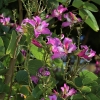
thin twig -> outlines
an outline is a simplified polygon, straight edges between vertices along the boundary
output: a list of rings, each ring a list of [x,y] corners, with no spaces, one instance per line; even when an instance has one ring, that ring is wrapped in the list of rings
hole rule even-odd
[[[23,19],[23,9],[21,0],[18,0],[19,6],[19,23],[20,25]]]

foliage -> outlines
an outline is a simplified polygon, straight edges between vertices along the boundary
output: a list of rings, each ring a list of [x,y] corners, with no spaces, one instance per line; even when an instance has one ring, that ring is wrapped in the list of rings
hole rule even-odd
[[[0,0],[0,100],[99,100],[100,98],[100,57],[96,55],[96,52],[87,46],[82,44],[81,40],[84,24],[87,25],[96,32],[100,31],[99,30],[99,26],[96,20],[94,13],[100,11],[96,5],[96,4],[100,5],[99,0],[89,0],[85,1],[81,0],[26,0]],[[92,59],[95,56],[96,63],[95,68],[92,72],[86,69],[85,69]],[[73,31],[75,31],[77,36],[74,36]],[[70,7],[74,7],[74,9],[70,10]]]

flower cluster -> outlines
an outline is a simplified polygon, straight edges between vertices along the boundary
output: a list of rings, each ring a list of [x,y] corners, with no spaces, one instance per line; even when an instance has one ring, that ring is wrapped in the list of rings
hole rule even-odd
[[[3,13],[1,16],[0,14],[0,23],[2,23],[2,25],[8,25],[10,21],[10,17],[4,17]]]
[[[74,88],[70,89],[69,90],[69,86],[66,84],[65,83],[63,87],[61,87],[61,89],[63,94],[62,95],[63,98],[66,98],[73,95],[77,92]]]
[[[68,21],[62,23],[62,27],[67,27],[68,26],[72,27],[75,23],[77,23],[81,21],[80,18],[78,18],[71,12],[64,14],[64,18]]]
[[[68,9],[62,5],[59,5],[58,8],[53,10],[50,16],[49,14],[47,18],[50,17],[55,17],[59,19],[57,20],[61,20],[60,21],[64,18],[66,21],[62,23],[62,27],[67,27],[68,26],[72,27],[75,23],[77,23],[81,22],[81,19],[76,17],[76,15],[71,12],[66,12],[68,13],[62,14],[67,11],[68,11]]]
[[[36,76],[31,76],[31,80],[36,84],[38,83],[40,77],[43,76],[49,76],[50,75],[50,71],[45,67],[41,67],[41,69],[40,67]]]
[[[42,19],[38,16],[34,17],[32,18],[34,19],[29,19],[27,18],[22,21],[21,26],[18,26],[16,29],[16,31],[21,32],[23,32],[23,25],[24,27],[27,23],[31,25],[34,29],[34,34],[35,38],[37,38],[42,34],[47,34],[51,35],[51,33],[49,29],[47,28],[49,24],[50,23],[45,22],[47,21],[42,21]]]
[[[47,44],[50,44],[52,47],[52,53],[53,51],[52,59],[59,58],[60,58],[67,55],[69,53],[71,53],[76,50],[77,46],[76,48],[75,44],[73,44],[72,39],[68,38],[64,38],[63,42],[62,44],[59,38],[55,38],[49,37],[47,38],[48,40]]]
[[[58,8],[53,10],[51,16],[54,17],[58,18],[58,20],[62,20],[62,15],[66,10],[67,12],[67,8],[63,7],[63,5],[59,5]]]
[[[61,91],[62,91],[61,97],[66,99],[67,98],[75,94],[76,94],[77,91],[73,88],[71,90],[70,88],[65,82],[63,87],[61,87]],[[57,96],[55,95],[60,94],[56,92],[55,94],[49,96],[49,99],[52,100],[57,100]]]

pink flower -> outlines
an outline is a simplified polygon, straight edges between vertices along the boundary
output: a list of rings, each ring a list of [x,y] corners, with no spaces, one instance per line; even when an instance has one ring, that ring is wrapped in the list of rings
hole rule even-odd
[[[8,25],[10,21],[10,18],[8,17],[4,17],[3,13],[1,16],[0,14],[0,23],[2,23],[4,25]]]
[[[16,27],[16,31],[21,33],[25,32],[23,30],[23,27],[19,25]]]
[[[66,54],[63,47],[61,46],[59,46],[55,47],[57,46],[52,46],[52,50],[53,54],[51,58],[53,59],[58,58],[60,58],[66,55]]]
[[[24,33],[25,31],[25,27],[26,25],[29,20],[28,18],[27,18],[23,20],[21,24],[22,25],[16,25],[16,30],[17,32]]]
[[[61,87],[61,89],[63,93],[62,97],[65,98],[66,98],[73,95],[77,92],[74,88],[70,89],[69,90],[69,86],[65,83],[63,87]]]
[[[36,84],[38,83],[39,79],[37,76],[31,76],[31,80]]]
[[[62,27],[65,27],[70,26],[71,27],[76,23],[80,22],[81,20],[75,16],[72,12],[70,12],[65,14],[64,13],[64,18],[68,20],[67,21],[62,23]]]
[[[36,38],[41,34],[47,34],[51,35],[51,33],[49,29],[47,28],[49,24],[50,23],[46,23],[46,21],[42,21],[42,19],[38,16],[34,17],[32,18],[34,19],[28,19],[24,20],[24,23],[28,23],[32,25],[34,29],[35,36]]]
[[[95,73],[98,74],[100,73],[100,61],[96,61],[95,67],[96,67]]]
[[[77,49],[77,46],[76,48],[75,44],[72,43],[72,39],[68,38],[65,38],[63,42],[64,48],[66,52],[67,53],[71,53]]]
[[[89,48],[85,45],[81,45],[81,47],[82,51],[77,55],[81,58],[82,58],[88,62],[90,61],[93,56],[95,56],[96,52],[91,49],[89,51]]]
[[[26,50],[22,49],[21,52],[23,56],[26,56],[27,53]]]
[[[39,67],[38,74],[44,76],[49,76],[50,75],[50,71],[46,68],[45,67],[41,67],[40,69]]]
[[[42,44],[39,43],[36,39],[32,39],[32,44],[33,44],[38,47],[41,48],[42,48]]]
[[[71,39],[69,38],[64,38],[64,40],[62,44],[59,38],[55,38],[49,37],[47,38],[48,40],[47,44],[51,44],[53,56],[52,54],[52,58],[51,56],[52,59],[59,58],[60,58],[67,55],[69,53],[71,53],[76,50],[76,46],[73,44]]]
[[[49,100],[57,100],[57,96],[55,95],[51,95],[50,97],[49,95]]]
[[[49,24],[50,23],[45,22],[47,21],[42,21],[42,19],[38,16],[34,17],[32,18],[34,19],[29,19],[27,18],[22,21],[21,26],[16,29],[17,31],[22,32],[24,31],[22,30],[23,28],[21,27],[26,26],[27,23],[33,26],[34,30],[34,34],[36,38],[39,37],[40,34],[47,34],[51,35],[51,33],[49,29],[47,28]]]
[[[64,5],[59,5],[57,9],[54,9],[51,15],[53,16],[51,17],[55,17],[59,19],[57,20],[62,20],[62,13],[66,11],[68,9],[62,6]]]
[[[61,39],[54,37],[56,38],[53,38],[49,36],[47,38],[48,41],[47,44],[51,44],[53,46],[61,46],[62,44],[60,40]]]
[[[53,58],[51,59],[60,58],[65,55],[65,52],[62,44],[59,38],[55,38],[49,37],[47,38],[48,40],[47,44],[50,44],[51,45],[53,54],[51,58]]]

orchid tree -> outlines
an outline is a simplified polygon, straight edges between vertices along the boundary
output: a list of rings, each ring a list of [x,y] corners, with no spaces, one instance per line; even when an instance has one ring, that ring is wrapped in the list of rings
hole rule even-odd
[[[0,38],[0,100],[100,100],[100,79],[99,75],[100,69],[100,56],[96,54],[96,51],[92,50],[93,49],[81,43],[81,38],[83,26],[84,22],[89,26],[95,31],[99,31],[99,27],[97,22],[92,12],[93,11],[97,13],[98,9],[95,5],[95,3],[100,5],[99,0],[88,0],[85,2],[81,0],[33,0],[35,1],[29,0],[21,0],[20,2],[26,10],[26,17],[22,20],[22,14],[19,18],[19,23],[17,23],[16,15],[16,11],[13,11],[13,19],[6,15],[4,13],[0,15],[0,25],[2,29],[0,32],[1,33]],[[93,72],[90,71],[84,68],[89,64],[93,57],[95,57],[96,63]],[[77,30],[77,39],[71,35],[73,30]],[[70,6],[76,7],[76,10],[69,10]],[[58,35],[56,32],[60,25],[60,31]]]

